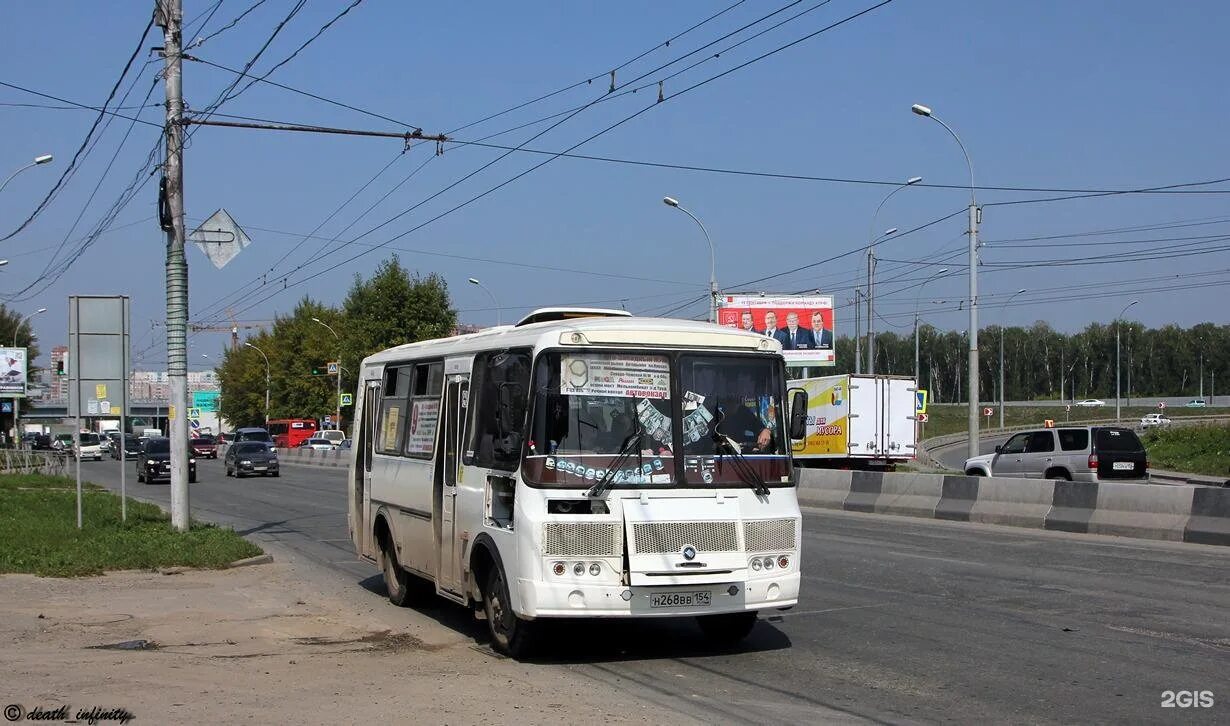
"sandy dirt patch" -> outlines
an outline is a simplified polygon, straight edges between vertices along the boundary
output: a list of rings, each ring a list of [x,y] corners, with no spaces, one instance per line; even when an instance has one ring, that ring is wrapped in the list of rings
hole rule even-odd
[[[333,586],[295,564],[277,563],[223,571],[123,572],[82,579],[54,579],[20,575],[0,575],[0,704],[51,710],[67,705],[70,719],[82,708],[125,709],[140,723],[358,723],[380,718],[390,723],[627,723],[691,723],[687,716],[666,711],[569,669],[551,665],[525,664],[494,656],[470,637],[416,612],[392,608],[362,588]],[[132,650],[103,647],[125,642]]]

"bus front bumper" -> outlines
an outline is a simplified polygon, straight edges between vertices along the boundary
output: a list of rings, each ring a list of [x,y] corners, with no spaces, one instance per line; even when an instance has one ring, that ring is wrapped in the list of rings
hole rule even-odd
[[[529,619],[544,617],[671,617],[703,615],[766,609],[783,609],[797,604],[800,581],[799,572],[737,582],[673,586],[615,586],[568,582],[552,583],[523,578],[518,581],[520,599],[518,616]]]

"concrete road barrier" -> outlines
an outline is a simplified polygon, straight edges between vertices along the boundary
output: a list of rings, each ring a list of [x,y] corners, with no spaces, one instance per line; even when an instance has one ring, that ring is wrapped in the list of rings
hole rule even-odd
[[[1230,546],[1230,489],[1175,487],[1142,484],[1090,483],[1026,479],[986,478],[933,474],[800,469],[799,501],[805,505],[843,510],[1006,525],[1080,533],[1090,533]]]

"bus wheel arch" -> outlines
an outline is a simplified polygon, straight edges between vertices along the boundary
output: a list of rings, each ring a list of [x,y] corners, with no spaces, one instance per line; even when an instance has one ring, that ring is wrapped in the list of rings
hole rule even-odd
[[[401,566],[397,556],[396,545],[386,513],[383,509],[377,513],[373,529],[374,539],[378,547],[379,562],[386,586],[389,601],[400,607],[408,605],[410,600],[410,575]]]
[[[475,539],[470,549],[469,566],[470,581],[468,590],[470,599],[481,606],[483,598],[483,589],[486,585],[491,569],[495,567],[503,568],[502,560],[498,548],[490,536],[485,533],[480,533]]]

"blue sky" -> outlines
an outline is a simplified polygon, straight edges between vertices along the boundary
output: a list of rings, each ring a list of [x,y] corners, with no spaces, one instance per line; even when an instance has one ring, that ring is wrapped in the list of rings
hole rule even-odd
[[[1229,176],[1223,41],[1230,29],[1230,7],[1222,2],[982,2],[899,0],[673,99],[671,94],[871,6],[875,0],[833,1],[665,82],[666,102],[655,105],[656,87],[594,104],[527,146],[560,151],[651,105],[646,112],[579,148],[578,153],[654,162],[842,178],[968,184],[960,149],[938,124],[909,113],[911,103],[926,103],[959,133],[972,157],[979,185],[1110,190],[1201,181]],[[241,321],[261,321],[289,311],[304,294],[337,304],[353,280],[394,252],[412,269],[445,277],[462,321],[489,325],[497,319],[489,297],[465,279],[479,277],[499,300],[505,322],[539,305],[591,304],[657,314],[704,295],[709,251],[692,221],[659,201],[670,194],[705,221],[715,243],[719,286],[728,291],[830,291],[843,306],[861,280],[861,253],[750,285],[739,284],[832,257],[866,245],[873,210],[891,187],[735,176],[561,158],[402,238],[392,239],[546,159],[518,152],[365,237],[355,239],[497,157],[496,150],[422,143],[403,155],[401,141],[198,127],[184,160],[190,228],[223,206],[245,227],[255,243],[221,271],[189,249],[193,321],[225,321],[223,296],[265,276],[266,285],[230,304]],[[269,78],[439,134],[611,69],[733,3],[717,2],[470,3],[441,6],[366,0]],[[1226,322],[1230,254],[1218,249],[1230,228],[1227,194],[1120,195],[1042,204],[994,204],[1056,195],[980,190],[983,215],[982,324],[1047,322],[1063,331],[1110,319],[1135,298],[1131,316],[1149,325]],[[92,106],[103,102],[149,17],[150,2],[92,3],[8,3],[0,33],[0,80]],[[68,294],[130,294],[138,364],[156,369],[163,360],[164,238],[153,220],[157,188],[151,181],[105,233],[53,285],[9,305],[20,311],[50,308],[34,320],[44,351],[66,340]],[[1,246],[0,294],[9,297],[38,279],[57,245],[83,236],[137,172],[160,131],[138,123],[107,176],[102,173],[130,122],[116,117],[60,195],[30,227]],[[967,294],[964,274],[936,279],[920,295],[908,286],[944,266],[964,271],[964,215],[879,246],[880,329],[907,331],[918,296],[924,318],[943,328],[964,329],[966,319],[953,302]],[[0,195],[0,221],[7,235],[59,177],[96,114],[2,104],[56,103],[0,86],[0,175],[43,153],[56,153],[56,163],[21,173]],[[258,83],[219,111],[281,121],[399,132],[409,128]],[[295,2],[268,0],[233,28],[191,50],[197,58],[242,68]],[[789,3],[746,2],[616,73],[621,85]],[[910,188],[886,204],[876,226],[907,230],[963,208],[969,197],[962,189]],[[610,82],[606,77],[452,135],[471,140],[601,98]],[[289,22],[253,69],[263,74],[349,3],[314,0]],[[183,84],[190,108],[203,108],[235,77],[225,71],[188,61]],[[1004,264],[1173,249],[1202,253],[1169,259],[1022,268]],[[801,1],[773,18],[639,82],[649,83],[818,3]],[[139,105],[161,64],[142,51],[127,106]],[[226,334],[194,334],[192,359],[199,368],[226,343]],[[251,0],[224,0],[202,32],[209,36],[252,4]],[[1172,223],[1188,226],[1023,242],[1019,239]],[[541,124],[490,140],[516,146],[548,125]],[[201,21],[214,2],[185,0],[185,17]],[[850,334],[853,316],[845,306],[836,313],[839,333]],[[325,219],[387,164],[389,168],[331,219]],[[161,108],[121,111],[159,124]],[[269,274],[277,260],[319,225],[319,231]],[[70,229],[97,183],[100,188],[71,236]],[[1007,308],[995,306],[1020,287],[1030,289]],[[699,300],[670,314],[702,316]],[[421,169],[383,202],[376,202],[420,165]],[[156,27],[143,46],[163,44]]]

